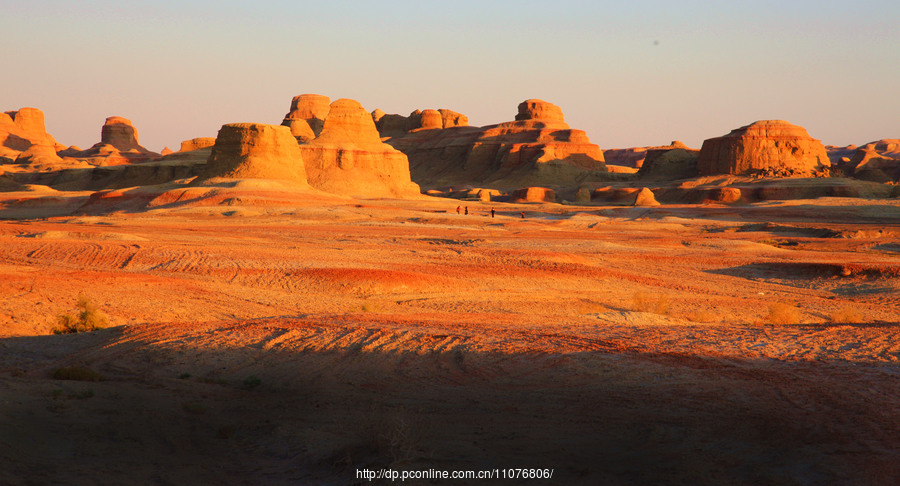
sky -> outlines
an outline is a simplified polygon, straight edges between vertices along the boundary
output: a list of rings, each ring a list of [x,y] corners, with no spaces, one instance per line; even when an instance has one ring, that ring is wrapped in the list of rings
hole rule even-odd
[[[222,124],[240,122],[280,124],[293,96],[308,93],[359,100],[366,109],[406,115],[416,109],[447,108],[467,115],[472,126],[512,121],[522,100],[537,98],[559,105],[571,127],[583,130],[602,149],[662,145],[677,139],[697,149],[704,140],[761,119],[782,119],[806,128],[810,135],[832,145],[860,144],[884,138],[900,138],[900,6],[896,0],[818,1],[760,0],[740,2],[695,0],[539,1],[244,1],[0,0],[0,112],[28,106],[43,110],[48,131],[62,144],[87,148],[99,141],[101,125],[108,116],[131,118],[145,147],[158,152],[165,146],[177,150],[182,140],[215,136]]]

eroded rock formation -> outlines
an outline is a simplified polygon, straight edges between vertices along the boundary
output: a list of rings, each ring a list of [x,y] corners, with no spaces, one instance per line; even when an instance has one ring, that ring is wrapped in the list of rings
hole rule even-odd
[[[58,144],[52,136],[46,132],[43,112],[35,108],[26,107],[21,109],[0,114],[0,158],[7,163],[14,163],[36,165],[50,165],[62,162],[61,158],[57,155],[57,151],[66,149],[63,145]]]
[[[285,115],[282,125],[289,127],[293,135],[301,142],[307,142],[318,136],[321,131],[330,108],[330,98],[326,96],[314,94],[304,94],[296,96],[292,100],[289,113]]]
[[[542,187],[527,187],[514,190],[510,196],[510,202],[515,203],[548,202],[555,202],[556,198],[555,191],[551,189]]]
[[[400,151],[382,142],[372,117],[357,100],[339,99],[331,103],[320,133],[315,138],[299,146],[305,163],[309,182],[315,188],[335,194],[366,197],[410,197],[420,194],[419,186],[411,181],[407,157]]]
[[[413,179],[433,187],[464,184],[489,184],[499,188],[510,189],[532,185],[558,186],[579,182],[597,173],[606,173],[603,153],[597,145],[591,143],[584,131],[572,129],[566,124],[560,108],[545,101],[533,99],[521,103],[514,121],[483,127],[451,126],[440,129],[419,129],[389,139],[388,143],[404,152],[409,158]],[[439,113],[444,125],[455,117],[454,113]],[[436,125],[436,115],[422,113],[430,126]]]
[[[206,167],[198,179],[204,181],[213,178],[246,179],[277,179],[291,181],[305,186],[307,182],[306,172],[298,143],[288,127],[253,123],[235,123],[223,125],[219,131]]]
[[[214,146],[217,138],[209,137],[200,137],[189,140],[183,141],[182,140],[179,152],[188,152]]]
[[[157,158],[161,155],[148,150],[139,144],[137,130],[129,119],[118,116],[113,116],[107,118],[101,129],[101,141],[86,150],[73,155],[77,158],[90,159],[109,159],[105,161],[95,160],[98,164],[112,165],[118,163],[140,162]]]
[[[423,129],[430,130],[464,126],[468,126],[468,120],[467,116],[448,109],[438,109],[414,110],[408,117],[396,114],[388,114],[377,108],[371,114],[377,129],[382,137],[390,137],[403,136],[409,132]]]
[[[886,139],[868,143],[857,149],[847,164],[848,171],[855,177],[878,182],[897,181],[900,177],[900,139]]]
[[[725,136],[709,139],[704,142],[698,156],[697,167],[700,175],[730,174],[736,175],[809,176],[822,173],[831,165],[824,146],[820,141],[810,137],[805,129],[781,120],[764,120],[733,130]]]

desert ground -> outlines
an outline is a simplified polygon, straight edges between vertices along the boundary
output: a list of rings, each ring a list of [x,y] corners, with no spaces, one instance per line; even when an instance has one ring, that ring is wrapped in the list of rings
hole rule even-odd
[[[356,470],[552,468],[552,480],[444,481],[448,484],[716,484],[748,485],[895,484],[900,469],[900,200],[839,198],[764,202],[735,206],[713,204],[630,207],[487,203],[430,198],[323,201],[296,206],[223,204],[45,217],[84,202],[88,194],[72,193],[17,212],[0,223],[0,484],[369,484]],[[109,327],[96,332],[51,335],[59,315],[73,311],[81,294],[108,316]],[[799,311],[799,323],[779,324],[769,307],[779,302]],[[95,372],[76,380],[54,379],[57,370],[75,367]],[[457,205],[469,206],[470,215],[456,214]]]

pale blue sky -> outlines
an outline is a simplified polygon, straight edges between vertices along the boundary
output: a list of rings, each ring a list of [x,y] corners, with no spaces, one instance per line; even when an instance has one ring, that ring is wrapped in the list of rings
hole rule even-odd
[[[574,1],[254,1],[40,1],[0,0],[0,61],[4,74],[0,83],[0,111],[32,106],[44,110],[49,131],[62,143],[86,148],[99,140],[100,127],[107,116],[118,115],[134,120],[144,146],[157,151],[193,137],[214,136],[222,124],[233,122],[280,123],[294,94],[312,93],[357,99],[369,110],[406,114],[416,108],[449,108],[468,115],[473,126],[513,120],[518,102],[537,97],[561,106],[571,127],[582,129],[602,148],[656,145],[679,139],[698,149],[702,141],[759,119],[784,119],[807,128],[811,135],[827,144],[859,144],[882,138],[900,138],[900,3],[895,0],[829,1]]]

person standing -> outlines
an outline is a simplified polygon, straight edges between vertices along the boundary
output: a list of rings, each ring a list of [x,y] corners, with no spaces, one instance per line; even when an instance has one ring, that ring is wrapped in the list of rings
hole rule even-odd
[[[469,213],[468,207],[466,205],[464,212],[465,215],[468,215]]]
[[[459,215],[461,211],[461,206],[458,206],[456,209],[457,214]]]
[[[491,218],[494,218],[495,216],[495,209],[493,208],[491,208]]]

